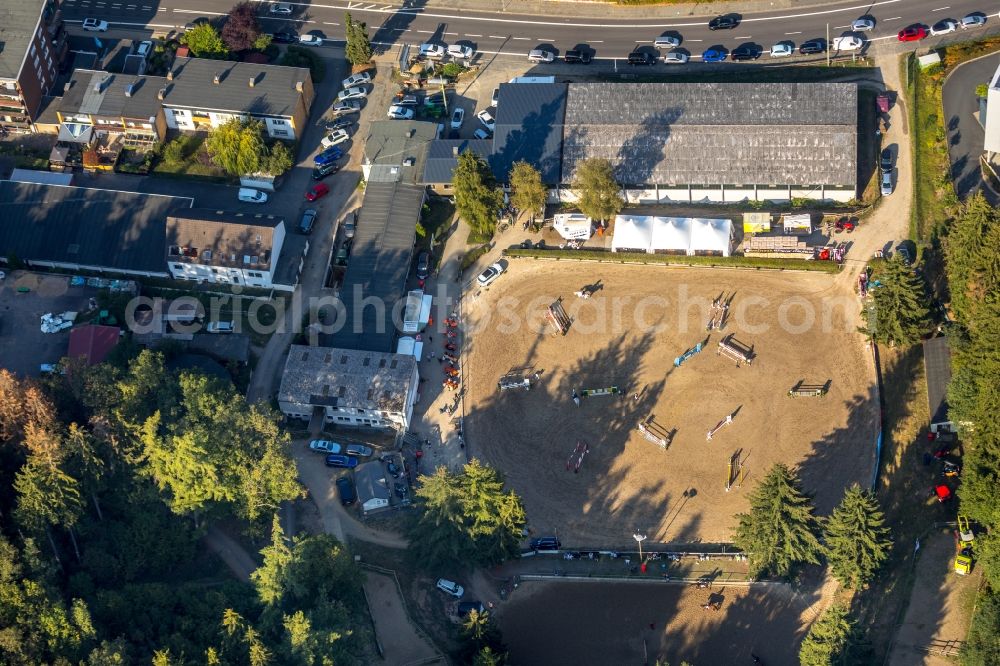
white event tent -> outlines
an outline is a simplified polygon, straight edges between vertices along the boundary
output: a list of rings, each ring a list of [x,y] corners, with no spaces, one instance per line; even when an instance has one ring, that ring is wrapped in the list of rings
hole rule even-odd
[[[690,255],[704,254],[709,255],[730,256],[733,243],[733,229],[731,219],[686,218],[620,215],[616,217],[612,245],[612,252],[627,251],[653,253],[674,253]]]

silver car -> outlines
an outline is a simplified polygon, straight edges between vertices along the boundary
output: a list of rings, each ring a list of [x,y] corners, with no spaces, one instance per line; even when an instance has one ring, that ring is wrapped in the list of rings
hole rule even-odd
[[[370,447],[359,444],[348,444],[345,449],[347,454],[362,457],[368,457],[372,455],[373,451]]]
[[[892,169],[882,172],[880,186],[880,191],[882,196],[892,195],[893,189],[892,175],[893,173]]]
[[[675,50],[665,54],[663,58],[664,63],[669,64],[684,64],[688,62],[689,56],[685,51]]]

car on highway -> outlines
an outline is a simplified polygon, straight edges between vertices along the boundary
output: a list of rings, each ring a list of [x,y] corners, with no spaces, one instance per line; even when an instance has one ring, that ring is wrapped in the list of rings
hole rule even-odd
[[[856,32],[866,32],[874,30],[875,26],[875,21],[872,17],[862,17],[852,22],[851,27],[851,31]]]
[[[689,60],[689,54],[682,50],[673,50],[664,54],[663,61],[666,64],[686,64]]]
[[[360,112],[361,108],[361,103],[357,100],[347,100],[343,101],[340,101],[334,104],[332,110],[335,115],[341,115]]]
[[[800,45],[799,50],[800,54],[809,55],[822,53],[826,51],[826,42],[822,39],[813,39],[805,42]]]
[[[341,476],[335,482],[342,506],[348,506],[354,503],[357,497],[355,487],[353,482],[349,476]]]
[[[881,171],[887,171],[893,169],[893,158],[891,149],[887,148],[881,151],[880,160],[879,166]]]
[[[722,62],[726,60],[728,54],[725,48],[720,46],[713,47],[703,52],[702,57],[703,62],[710,63]]]
[[[325,183],[320,182],[311,186],[307,191],[305,195],[306,201],[313,202],[326,195],[331,191]]]
[[[335,162],[331,162],[322,166],[318,166],[313,169],[311,177],[315,181],[321,180],[339,171],[339,166]]]
[[[892,170],[890,169],[882,172],[880,183],[880,191],[882,196],[886,196],[891,195],[893,191],[892,174]]]
[[[277,3],[272,3],[269,8],[269,13],[273,15],[291,15],[293,10],[292,5],[286,2],[279,2]]]
[[[436,588],[456,598],[461,598],[464,593],[464,588],[455,582],[442,578],[437,581]]]
[[[271,34],[272,41],[273,43],[282,44],[292,44],[298,41],[298,34],[293,31],[279,31]]]
[[[362,457],[370,457],[374,451],[370,447],[359,444],[348,444],[345,450],[347,454]]]
[[[325,465],[331,467],[350,468],[355,468],[359,462],[358,458],[351,456],[336,454],[326,455]]]
[[[864,39],[857,35],[846,34],[834,39],[832,43],[832,47],[834,51],[851,51],[861,49],[864,45]]]
[[[366,98],[370,92],[366,88],[359,86],[355,86],[343,90],[337,95],[337,101],[356,100]]]
[[[448,45],[447,53],[450,57],[458,59],[471,59],[474,54],[473,48],[467,45],[458,44]]]
[[[981,27],[986,24],[987,20],[986,16],[980,13],[974,13],[964,16],[960,23],[960,27],[963,29],[976,28]]]
[[[545,49],[532,49],[527,56],[529,62],[538,63],[550,63],[554,61],[555,57],[554,53]]]
[[[447,52],[446,47],[440,44],[428,43],[420,45],[420,56],[432,59],[439,59],[444,58]]]
[[[931,28],[930,33],[931,36],[941,36],[955,32],[958,28],[958,22],[952,19],[944,19],[934,24]]]
[[[324,136],[321,140],[321,145],[326,148],[344,143],[350,139],[350,135],[343,129],[337,129]]]
[[[370,83],[372,79],[370,72],[366,71],[353,74],[342,81],[342,86],[344,89],[364,84]]]
[[[330,146],[314,157],[314,163],[318,166],[322,166],[334,162],[343,156],[343,150],[338,146]]]
[[[476,139],[485,140],[490,138],[491,134],[487,129],[483,128],[479,128],[474,132],[474,136]]]
[[[499,263],[494,263],[477,276],[477,282],[481,288],[489,285],[502,275],[505,270],[504,266]]]
[[[919,41],[927,37],[927,29],[922,25],[918,24],[914,24],[899,31],[897,35],[898,41],[903,42],[908,42]]]
[[[495,117],[491,114],[489,109],[484,109],[477,114],[477,117],[480,121],[491,133],[495,131],[496,122]]]
[[[668,34],[664,34],[655,39],[653,45],[657,48],[674,48],[680,46],[682,40],[677,36]]]
[[[657,58],[652,54],[645,51],[640,51],[636,50],[628,54],[627,61],[629,65],[635,66],[652,65],[657,62]]]
[[[342,449],[341,445],[329,440],[317,439],[310,441],[309,449],[314,452],[329,454],[340,454]]]
[[[755,60],[760,57],[761,53],[760,49],[756,45],[748,44],[743,44],[732,50],[730,54],[731,61],[750,61]]]
[[[324,44],[323,38],[316,35],[310,34],[306,34],[304,35],[300,35],[297,42],[301,45],[318,47]]]
[[[299,227],[300,234],[310,234],[315,224],[317,216],[317,211],[313,209],[308,209],[303,212]],[[329,453],[339,453],[339,447],[337,451],[326,451]],[[313,440],[317,442],[321,440]]]
[[[592,57],[589,51],[579,50],[567,50],[564,55],[564,62],[571,64],[590,64],[592,61]]]
[[[736,28],[739,24],[739,19],[732,15],[721,15],[712,19],[708,24],[709,30],[724,30]]]
[[[418,255],[415,273],[417,278],[423,280],[429,276],[430,268],[430,261],[431,257],[429,252],[423,251]]]
[[[780,42],[772,46],[769,52],[770,58],[788,57],[793,55],[795,51],[794,43],[785,41],[787,42]]]
[[[396,105],[393,105],[388,108],[387,115],[388,119],[409,120],[414,119],[414,108]]]
[[[451,118],[450,124],[450,128],[456,130],[460,129],[464,122],[465,109],[461,107],[457,107],[454,111]]]
[[[81,27],[87,31],[93,31],[102,32],[107,31],[109,25],[107,21],[94,18],[85,18],[82,23]]]

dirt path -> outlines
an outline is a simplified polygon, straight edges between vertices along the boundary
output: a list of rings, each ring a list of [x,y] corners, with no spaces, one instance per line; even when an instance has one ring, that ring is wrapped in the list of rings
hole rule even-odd
[[[374,620],[376,633],[383,650],[384,662],[389,666],[401,666],[441,655],[415,628],[410,622],[397,586],[391,576],[368,571],[364,585]]]
[[[251,573],[257,568],[257,563],[238,541],[221,531],[217,526],[213,525],[208,530],[203,539],[207,547],[221,559],[238,579],[245,582],[249,582]]]

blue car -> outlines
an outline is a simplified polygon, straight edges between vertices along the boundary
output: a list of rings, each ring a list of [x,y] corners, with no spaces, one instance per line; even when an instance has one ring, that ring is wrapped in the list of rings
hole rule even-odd
[[[331,454],[326,457],[325,462],[326,466],[332,467],[349,468],[355,468],[358,464],[358,458],[340,454]]]
[[[314,161],[317,166],[323,166],[331,163],[337,160],[343,156],[343,150],[338,146],[333,146],[328,148],[315,157]]]
[[[722,62],[726,60],[728,53],[724,48],[718,47],[707,49],[702,55],[703,61],[707,63]]]

